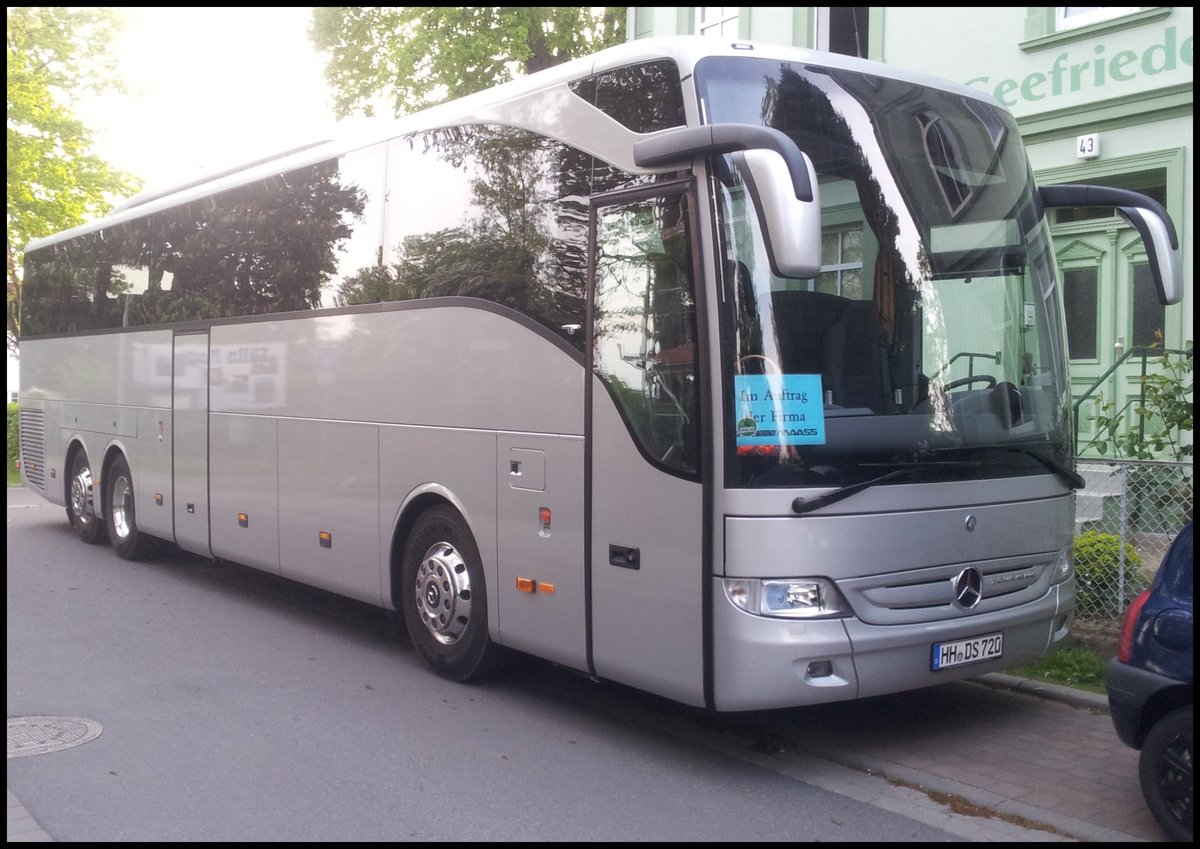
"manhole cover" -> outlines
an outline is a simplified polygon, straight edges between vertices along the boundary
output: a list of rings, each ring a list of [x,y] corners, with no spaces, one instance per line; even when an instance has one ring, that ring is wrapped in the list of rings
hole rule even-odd
[[[8,759],[52,752],[86,743],[98,737],[102,730],[100,724],[91,720],[73,717],[34,716],[9,718],[7,725],[7,755]]]

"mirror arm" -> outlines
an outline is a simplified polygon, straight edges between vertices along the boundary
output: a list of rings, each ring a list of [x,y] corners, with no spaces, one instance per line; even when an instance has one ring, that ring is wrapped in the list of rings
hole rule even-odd
[[[1137,230],[1146,249],[1154,284],[1161,303],[1168,305],[1178,303],[1183,297],[1179,236],[1170,215],[1162,205],[1152,198],[1137,192],[1112,187],[1076,184],[1039,186],[1037,194],[1043,208],[1064,207],[1113,207],[1117,213]]]
[[[815,198],[801,151],[792,139],[779,130],[757,125],[730,123],[666,130],[634,143],[633,148],[634,162],[641,167],[655,167],[686,164],[698,156],[707,156],[756,149],[767,149],[777,152],[787,163],[796,200],[810,202]]]
[[[1159,216],[1166,223],[1170,236],[1172,249],[1178,250],[1179,246],[1177,230],[1167,210],[1159,203],[1146,195],[1128,190],[1103,186],[1076,184],[1059,184],[1038,187],[1038,195],[1043,207],[1083,207],[1110,206],[1118,208],[1127,207],[1147,209]]]

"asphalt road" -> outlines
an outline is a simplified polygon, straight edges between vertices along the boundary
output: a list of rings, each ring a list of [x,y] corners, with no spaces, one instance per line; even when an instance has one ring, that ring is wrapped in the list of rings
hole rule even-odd
[[[986,841],[1161,840],[1137,789],[1136,753],[1121,746],[1101,709],[971,682],[848,704],[731,715],[705,713],[533,661],[520,664],[498,683],[474,687],[450,684],[425,671],[407,644],[391,638],[383,612],[250,570],[177,553],[144,564],[121,561],[107,548],[83,546],[73,535],[61,510],[18,487],[8,492],[8,670],[10,839],[103,840],[695,840]],[[80,717],[103,727],[96,739],[59,751],[13,758],[14,717]]]

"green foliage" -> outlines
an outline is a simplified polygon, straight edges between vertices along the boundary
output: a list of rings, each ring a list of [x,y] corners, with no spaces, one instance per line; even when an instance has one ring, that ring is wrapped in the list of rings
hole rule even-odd
[[[1092,649],[1081,646],[1066,646],[1053,652],[1037,662],[1021,666],[1005,671],[1009,674],[1104,694],[1107,657]]]
[[[10,466],[14,466],[19,455],[19,406],[15,403],[9,403],[7,414],[7,458]]]
[[[10,347],[19,334],[19,275],[24,247],[30,240],[75,226],[108,210],[113,194],[127,194],[136,188],[136,180],[111,168],[91,151],[92,134],[71,111],[80,97],[107,89],[119,89],[109,45],[117,24],[116,9],[99,7],[11,7],[7,8],[7,330]]]
[[[1123,565],[1126,600],[1149,586],[1151,580],[1140,571],[1141,557],[1130,543],[1124,545],[1124,563],[1122,564],[1120,540],[1116,535],[1090,530],[1074,538],[1074,556],[1076,587],[1076,614],[1084,618],[1109,615],[1124,609],[1125,600],[1116,599]]]
[[[1096,413],[1093,417],[1096,434],[1083,449],[1083,454],[1092,449],[1105,456],[1111,446],[1116,458],[1145,460],[1165,458],[1180,462],[1194,454],[1190,439],[1185,442],[1182,435],[1193,431],[1193,371],[1192,340],[1187,340],[1183,354],[1163,350],[1161,355],[1147,360],[1147,368],[1156,368],[1141,378],[1143,402],[1131,407],[1136,421],[1131,425],[1125,414],[1125,408],[1117,409],[1114,401],[1106,401],[1101,394],[1095,399]],[[1157,332],[1154,348],[1163,348],[1161,332]]]
[[[329,56],[325,76],[333,90],[338,118],[358,112],[371,116],[377,103],[388,100],[397,116],[446,100],[461,97],[623,41],[625,7],[316,7],[309,33],[315,47]]]

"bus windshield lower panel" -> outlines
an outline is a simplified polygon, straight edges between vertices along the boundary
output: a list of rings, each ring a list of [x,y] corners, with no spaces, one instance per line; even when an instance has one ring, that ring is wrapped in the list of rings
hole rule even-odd
[[[727,485],[737,487],[846,486],[881,478],[898,483],[1006,477],[1059,471],[1071,465],[1070,410],[1061,301],[1049,238],[1016,126],[1004,112],[972,97],[848,71],[744,58],[710,58],[698,65],[699,90],[711,122],[761,123],[788,133],[815,164],[822,210],[822,269],[814,280],[776,277],[752,199],[730,156],[712,160],[725,312],[721,330]]]

